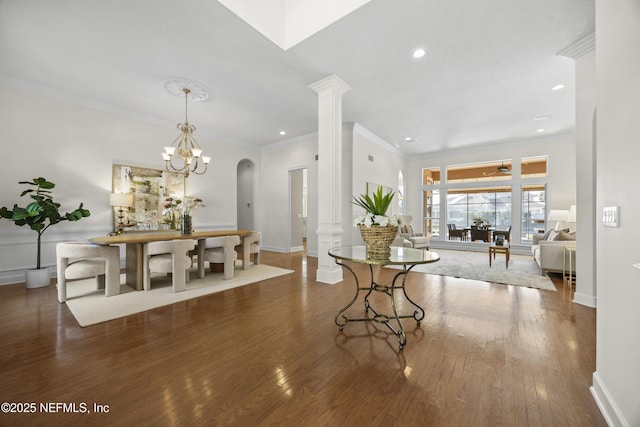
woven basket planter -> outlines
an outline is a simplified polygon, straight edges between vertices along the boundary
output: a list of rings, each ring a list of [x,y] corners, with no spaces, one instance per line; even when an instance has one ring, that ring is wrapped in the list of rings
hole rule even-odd
[[[398,227],[389,225],[387,226],[372,225],[370,228],[360,224],[359,226],[362,238],[366,245],[368,258],[382,260],[389,259],[390,253],[390,245],[396,238]]]

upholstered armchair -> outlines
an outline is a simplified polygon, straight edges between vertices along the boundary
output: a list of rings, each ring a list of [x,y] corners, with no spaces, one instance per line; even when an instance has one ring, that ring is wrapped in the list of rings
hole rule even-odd
[[[214,264],[223,264],[224,280],[234,278],[235,272],[235,261],[238,257],[234,247],[240,244],[240,240],[239,236],[220,236],[222,237],[207,238],[204,247],[199,247],[199,251],[198,255],[204,261],[209,262],[211,271],[214,271]],[[201,277],[204,277],[204,272],[203,263],[199,264]]]
[[[120,251],[118,246],[105,246],[82,242],[65,242],[56,244],[58,301],[63,304],[67,299],[67,280],[95,277],[97,289],[105,289],[105,297],[118,295],[120,291]]]
[[[151,290],[151,280],[150,276],[151,272],[172,273],[172,288],[173,292],[177,292],[184,291],[189,278],[188,270],[192,267],[192,260],[188,253],[196,247],[197,241],[189,239],[187,240],[179,240],[150,242],[144,245],[143,252],[143,286],[145,291]]]
[[[239,246],[239,248],[242,252],[242,262],[243,270],[249,269],[251,264],[251,255],[253,255],[253,261],[254,265],[259,265],[260,261],[261,241],[262,233],[258,231],[253,231],[252,233],[243,237],[242,242]]]
[[[429,249],[430,238],[428,236],[424,236],[415,233],[411,224],[412,219],[412,215],[399,215],[398,218],[398,235],[411,242],[413,248],[422,249]]]

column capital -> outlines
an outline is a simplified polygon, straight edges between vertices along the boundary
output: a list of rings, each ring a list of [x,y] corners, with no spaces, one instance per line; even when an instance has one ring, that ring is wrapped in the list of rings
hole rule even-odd
[[[307,86],[308,87],[318,93],[323,92],[329,90],[333,90],[342,94],[347,92],[352,89],[350,86],[336,75],[335,74],[327,77],[318,81]]]

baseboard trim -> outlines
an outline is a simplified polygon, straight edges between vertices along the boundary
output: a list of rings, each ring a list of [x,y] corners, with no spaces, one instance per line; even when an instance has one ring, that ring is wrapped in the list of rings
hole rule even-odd
[[[590,387],[590,391],[605,420],[610,427],[630,427],[630,424],[626,420],[624,416],[619,409],[603,382],[597,371],[593,373],[593,385]]]
[[[576,292],[574,294],[574,298],[573,302],[582,305],[593,308],[597,308],[597,297],[595,296],[585,294]]]

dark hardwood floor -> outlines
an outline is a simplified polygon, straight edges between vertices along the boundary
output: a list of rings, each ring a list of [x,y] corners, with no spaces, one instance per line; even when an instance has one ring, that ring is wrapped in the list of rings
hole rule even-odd
[[[427,310],[419,328],[413,320],[404,319],[408,345],[399,352],[396,338],[382,324],[350,323],[340,332],[334,322],[335,313],[352,299],[356,285],[346,271],[344,283],[328,285],[315,282],[317,259],[294,255],[263,252],[262,263],[294,269],[296,273],[85,328],[79,327],[65,304],[58,304],[55,286],[27,291],[23,285],[0,286],[0,401],[37,405],[36,413],[0,413],[0,425],[170,425],[253,426],[257,425],[328,426],[606,426],[589,390],[595,366],[595,310],[572,303],[559,278],[554,278],[559,292],[544,291],[414,273],[407,280],[408,293]],[[89,413],[70,413],[56,403],[74,404],[80,412],[86,403]],[[350,313],[363,315],[363,305],[358,301]],[[394,271],[381,269],[381,280],[391,277]],[[379,294],[373,298],[379,304],[389,303]],[[95,412],[94,404],[102,405],[103,413]],[[58,412],[46,413],[40,404]]]

